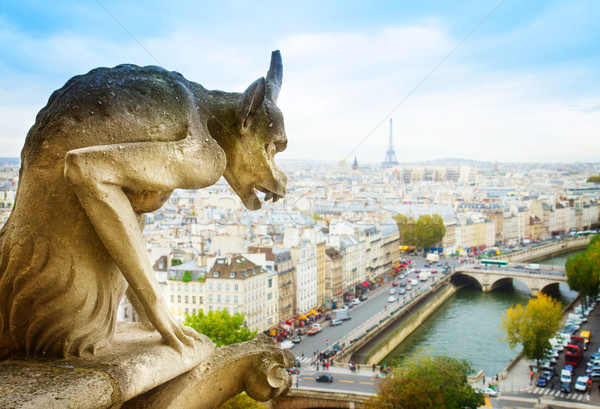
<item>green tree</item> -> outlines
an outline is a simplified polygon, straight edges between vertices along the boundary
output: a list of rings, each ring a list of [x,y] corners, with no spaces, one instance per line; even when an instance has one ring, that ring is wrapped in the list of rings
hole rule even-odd
[[[182,278],[182,282],[188,282],[192,280],[192,276],[190,271],[184,271],[183,277]]]
[[[600,282],[600,236],[594,236],[591,240],[585,252],[579,254],[574,257],[568,259],[565,266],[568,286],[573,290],[579,292],[583,299],[585,305],[587,301],[587,297],[596,298],[598,294]]]
[[[371,397],[366,403],[366,409],[449,409],[476,408],[484,404],[483,395],[475,392],[468,382],[467,377],[473,370],[467,361],[443,355],[433,355],[423,352],[403,361],[395,367],[390,376],[383,379],[377,387],[377,396]]]
[[[393,217],[397,224],[400,234],[402,244],[411,246],[415,246],[419,248],[429,248],[443,239],[446,233],[446,228],[442,218],[438,214],[430,215],[421,215],[417,221],[402,214],[398,214]]]
[[[600,183],[600,176],[592,176],[587,179],[587,183],[596,183],[596,184]]]
[[[228,311],[225,309],[221,311],[209,311],[208,315],[204,314],[203,310],[199,310],[198,314],[187,315],[184,324],[193,328],[198,332],[207,336],[219,347],[226,345],[252,340],[258,331],[251,331],[246,327],[243,326],[244,320],[244,315],[240,313],[230,315]]]
[[[244,320],[244,315],[240,313],[232,315],[225,309],[221,311],[209,311],[207,316],[201,309],[197,314],[187,315],[184,324],[193,328],[198,332],[207,336],[219,347],[236,343],[252,340],[258,331],[251,331],[246,327],[243,326]],[[219,409],[262,409],[266,407],[248,396],[244,393],[240,393],[230,399],[219,407]]]
[[[220,405],[218,409],[265,409],[268,407],[251,398],[245,393],[240,393],[227,401],[221,405]]]
[[[554,335],[560,327],[560,322],[562,315],[562,308],[561,304],[549,296],[539,292],[538,297],[530,299],[525,309],[520,303],[508,309],[506,313],[502,315],[502,327],[506,334],[506,340],[509,344],[510,348],[514,348],[520,343],[523,347],[523,353],[528,359],[540,361],[545,358],[551,347],[549,341]]]

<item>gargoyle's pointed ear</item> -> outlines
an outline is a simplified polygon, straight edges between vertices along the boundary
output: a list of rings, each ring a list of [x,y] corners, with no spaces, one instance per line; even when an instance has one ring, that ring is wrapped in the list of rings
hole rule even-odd
[[[266,97],[272,101],[276,103],[278,98],[282,83],[283,71],[282,60],[281,55],[279,49],[272,52],[270,68],[267,74],[266,79]]]
[[[263,102],[265,97],[265,78],[259,78],[250,85],[244,93],[240,104],[239,109],[240,116],[245,127],[248,117],[256,113]]]

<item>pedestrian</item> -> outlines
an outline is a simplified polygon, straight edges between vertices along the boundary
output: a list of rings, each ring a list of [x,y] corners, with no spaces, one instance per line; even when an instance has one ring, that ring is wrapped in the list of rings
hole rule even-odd
[[[319,371],[319,363],[317,360],[316,367],[316,371]]]
[[[550,390],[554,390],[554,382],[551,382],[550,386]]]
[[[485,375],[482,377],[482,385],[485,385],[486,378]]]
[[[376,364],[373,364],[372,367],[372,371],[375,372],[376,370]]]
[[[305,356],[304,351],[302,354],[302,358],[306,357]]]
[[[357,364],[357,372],[360,373],[360,364]]]

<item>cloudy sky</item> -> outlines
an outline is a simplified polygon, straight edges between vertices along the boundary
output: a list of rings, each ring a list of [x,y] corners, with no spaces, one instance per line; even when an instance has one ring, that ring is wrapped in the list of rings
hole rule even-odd
[[[284,113],[289,143],[281,158],[335,160],[343,155],[363,163],[380,163],[385,157],[392,117],[394,145],[399,162],[449,158],[510,162],[598,162],[600,155],[600,4],[595,0],[472,0],[406,1],[350,0],[262,1],[224,0],[218,1],[100,0],[60,1],[0,0],[0,157],[19,157],[26,133],[53,90],[60,88],[69,78],[99,66],[114,66],[124,62],[142,65],[160,65],[210,89],[242,92],[252,81],[266,74],[271,50],[281,49],[284,65],[284,80],[279,103]]]

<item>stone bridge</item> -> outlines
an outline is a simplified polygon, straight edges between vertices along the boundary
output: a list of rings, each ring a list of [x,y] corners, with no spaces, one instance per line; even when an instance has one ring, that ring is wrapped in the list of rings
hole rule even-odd
[[[270,401],[272,407],[279,409],[319,409],[323,408],[338,409],[363,409],[365,406],[365,402],[371,395],[360,394],[348,392],[330,391],[322,391],[299,389],[293,388],[285,397],[278,397]]]
[[[552,286],[558,286],[559,283],[566,283],[567,279],[563,272],[558,269],[550,270],[541,269],[538,271],[533,272],[525,270],[521,271],[517,271],[508,269],[500,269],[488,266],[479,268],[467,267],[460,267],[456,269],[451,278],[451,282],[455,285],[460,286],[470,279],[464,280],[465,276],[477,282],[481,287],[483,292],[488,292],[513,282],[512,279],[517,279],[528,287],[532,296],[536,297],[541,290],[542,292]],[[553,266],[543,266],[547,268]]]

